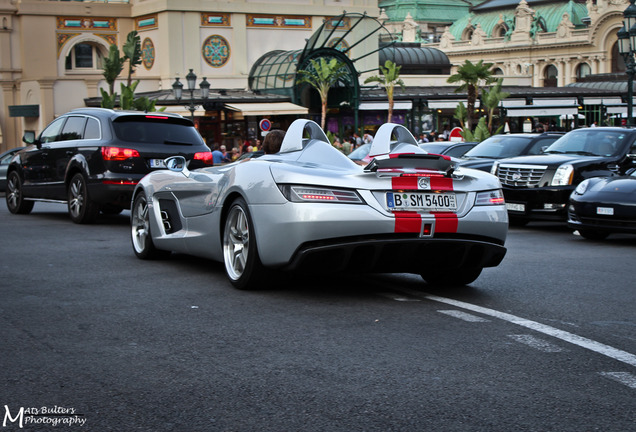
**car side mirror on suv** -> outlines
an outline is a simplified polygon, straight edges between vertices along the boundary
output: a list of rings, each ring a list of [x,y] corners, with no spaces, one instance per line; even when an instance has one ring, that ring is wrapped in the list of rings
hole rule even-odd
[[[39,146],[39,142],[36,139],[36,135],[34,131],[25,131],[22,140],[25,143],[29,145],[35,144]]]

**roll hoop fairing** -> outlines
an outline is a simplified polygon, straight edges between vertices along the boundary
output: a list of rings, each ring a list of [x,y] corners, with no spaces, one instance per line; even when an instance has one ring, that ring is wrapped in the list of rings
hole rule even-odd
[[[188,171],[185,159],[176,156],[166,160],[169,170],[156,171],[144,177],[135,190],[131,215],[133,249],[140,258],[162,257],[171,251],[201,256],[224,262],[230,282],[238,288],[249,289],[266,285],[263,277],[271,270],[314,272],[406,272],[419,274],[431,284],[466,284],[476,279],[483,268],[497,266],[504,257],[508,221],[499,179],[482,171],[459,168],[447,157],[427,153],[419,148],[411,133],[401,125],[385,124],[377,132],[370,153],[374,159],[364,168],[357,165],[332,146],[322,129],[311,120],[297,120],[290,126],[278,153],[221,166]]]

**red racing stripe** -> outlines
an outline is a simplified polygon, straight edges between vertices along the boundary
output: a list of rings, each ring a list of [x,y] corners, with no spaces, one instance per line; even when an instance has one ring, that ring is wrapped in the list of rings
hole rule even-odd
[[[420,233],[422,228],[422,220],[421,215],[416,212],[397,211],[393,213],[395,217],[395,233]]]
[[[434,212],[430,214],[434,214],[436,222],[435,225],[435,233],[456,233],[458,228],[458,219],[456,214],[452,213],[440,213]]]
[[[431,190],[436,190],[453,191],[453,182],[452,178],[438,177],[431,177],[430,182]]]
[[[392,185],[392,190],[418,190],[418,177],[391,177]]]

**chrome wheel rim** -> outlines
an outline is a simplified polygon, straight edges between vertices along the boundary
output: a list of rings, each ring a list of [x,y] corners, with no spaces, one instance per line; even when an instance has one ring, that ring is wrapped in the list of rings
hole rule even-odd
[[[147,203],[145,199],[140,199],[137,203],[133,210],[132,221],[132,240],[135,250],[139,253],[143,252],[146,248],[146,247],[150,233],[149,226],[149,216],[148,211],[149,211]]]
[[[240,278],[244,272],[247,262],[249,250],[249,227],[246,212],[239,206],[234,206],[228,215],[225,226],[223,247],[224,251],[224,261],[226,270],[228,275],[232,280],[236,280]]]
[[[84,204],[85,197],[83,191],[83,179],[78,178],[73,180],[70,186],[69,191],[69,211],[72,217],[77,218],[81,214]]]
[[[21,192],[20,191],[19,181],[16,175],[11,175],[7,183],[7,194],[6,196],[7,202],[10,208],[14,209],[18,207]]]

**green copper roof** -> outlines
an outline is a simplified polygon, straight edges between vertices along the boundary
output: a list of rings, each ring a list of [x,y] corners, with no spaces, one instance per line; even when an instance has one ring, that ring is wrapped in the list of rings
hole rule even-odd
[[[570,21],[577,27],[585,26],[581,19],[589,15],[585,4],[577,3],[571,1],[554,2],[551,4],[535,5],[532,9],[536,12],[536,16],[540,18],[545,24],[546,32],[555,32],[563,17],[563,13],[568,13]],[[469,22],[474,26],[479,24],[488,37],[492,37],[492,31],[502,18],[505,22],[513,22],[516,5],[496,10],[491,9],[486,12],[475,11],[455,21],[449,30],[456,40],[460,40],[462,34]]]
[[[477,0],[471,2],[464,0],[380,0],[378,3],[379,8],[384,9],[389,18],[389,22],[401,22],[405,20],[406,16],[410,13],[414,20],[418,22],[453,22],[468,14],[469,8],[482,2],[483,1]]]

